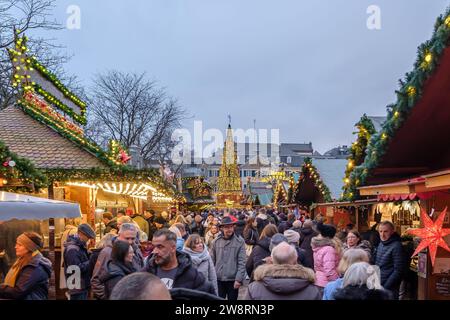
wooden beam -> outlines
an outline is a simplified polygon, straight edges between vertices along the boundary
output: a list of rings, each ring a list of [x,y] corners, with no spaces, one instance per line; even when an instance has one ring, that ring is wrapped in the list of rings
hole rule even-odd
[[[447,174],[439,176],[431,177],[426,178],[425,184],[426,188],[438,188],[436,187],[443,188],[450,188],[450,173]]]
[[[406,185],[382,186],[378,186],[364,187],[359,189],[361,197],[362,196],[380,195],[387,194],[405,194],[414,193],[414,189],[412,186],[408,185],[404,184]]]

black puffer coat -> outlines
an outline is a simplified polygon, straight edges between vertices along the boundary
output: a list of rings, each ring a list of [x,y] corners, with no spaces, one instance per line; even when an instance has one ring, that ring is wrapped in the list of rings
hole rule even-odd
[[[270,250],[270,246],[271,238],[267,237],[265,237],[260,240],[257,243],[254,247],[250,255],[247,260],[246,265],[246,270],[248,275],[253,279],[253,273],[256,268],[264,263],[263,259],[269,257],[271,254]]]
[[[10,287],[5,285],[0,285],[0,299],[29,300],[48,300],[48,295],[49,279],[51,274],[52,266],[51,261],[39,254],[34,257],[31,260],[28,264],[24,266],[18,275],[14,287]]]
[[[312,249],[311,245],[311,241],[313,237],[317,236],[317,233],[311,228],[302,228],[300,232],[300,236],[299,245],[300,249],[303,249],[305,254],[305,266],[314,266],[313,250]]]
[[[387,241],[381,241],[376,250],[374,254],[375,264],[380,267],[381,279],[381,284],[385,289],[392,290],[398,290],[402,279],[404,269],[403,254],[401,240],[400,236],[395,232]]]

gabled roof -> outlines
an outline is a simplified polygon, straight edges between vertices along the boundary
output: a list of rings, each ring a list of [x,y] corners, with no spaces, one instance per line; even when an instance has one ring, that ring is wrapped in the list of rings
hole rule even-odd
[[[82,149],[47,126],[35,120],[26,114],[18,106],[11,106],[0,111],[0,138],[9,148],[13,152],[20,156],[28,159],[34,163],[37,168],[42,169],[70,169],[74,168],[81,169],[87,169],[96,167],[103,168],[107,168],[97,157],[87,151]]]

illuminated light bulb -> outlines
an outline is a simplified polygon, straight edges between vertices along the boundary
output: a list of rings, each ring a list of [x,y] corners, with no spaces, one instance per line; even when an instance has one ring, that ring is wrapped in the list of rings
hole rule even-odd
[[[387,137],[386,133],[383,133],[382,135],[382,139],[385,140]]]
[[[424,61],[425,59],[425,62],[429,64],[432,60],[432,55],[431,53],[427,53],[425,56]]]
[[[394,116],[395,117],[397,118],[399,116],[399,112],[397,111],[395,111]]]
[[[445,25],[448,27],[450,27],[450,16],[448,16],[445,20]]]

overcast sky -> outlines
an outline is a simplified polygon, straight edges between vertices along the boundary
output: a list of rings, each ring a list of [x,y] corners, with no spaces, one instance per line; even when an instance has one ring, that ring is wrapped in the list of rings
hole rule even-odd
[[[81,30],[61,30],[54,36],[74,57],[66,67],[68,72],[76,74],[86,87],[90,86],[94,74],[111,69],[134,72],[146,71],[150,78],[156,80],[188,110],[192,116],[183,126],[191,128],[194,120],[202,120],[205,128],[226,129],[228,113],[232,115],[233,126],[246,129],[253,127],[253,119],[257,120],[257,128],[280,129],[281,142],[312,142],[315,149],[322,153],[337,145],[350,144],[353,140],[354,125],[364,112],[370,115],[386,115],[385,106],[394,101],[399,78],[412,69],[418,45],[431,37],[436,16],[444,12],[450,1],[444,0],[166,0],[58,0],[54,16],[64,24],[68,16],[66,10],[69,5],[78,5],[81,10]],[[369,30],[365,24],[369,16],[366,12],[369,5],[378,5],[381,10],[381,30]]]

